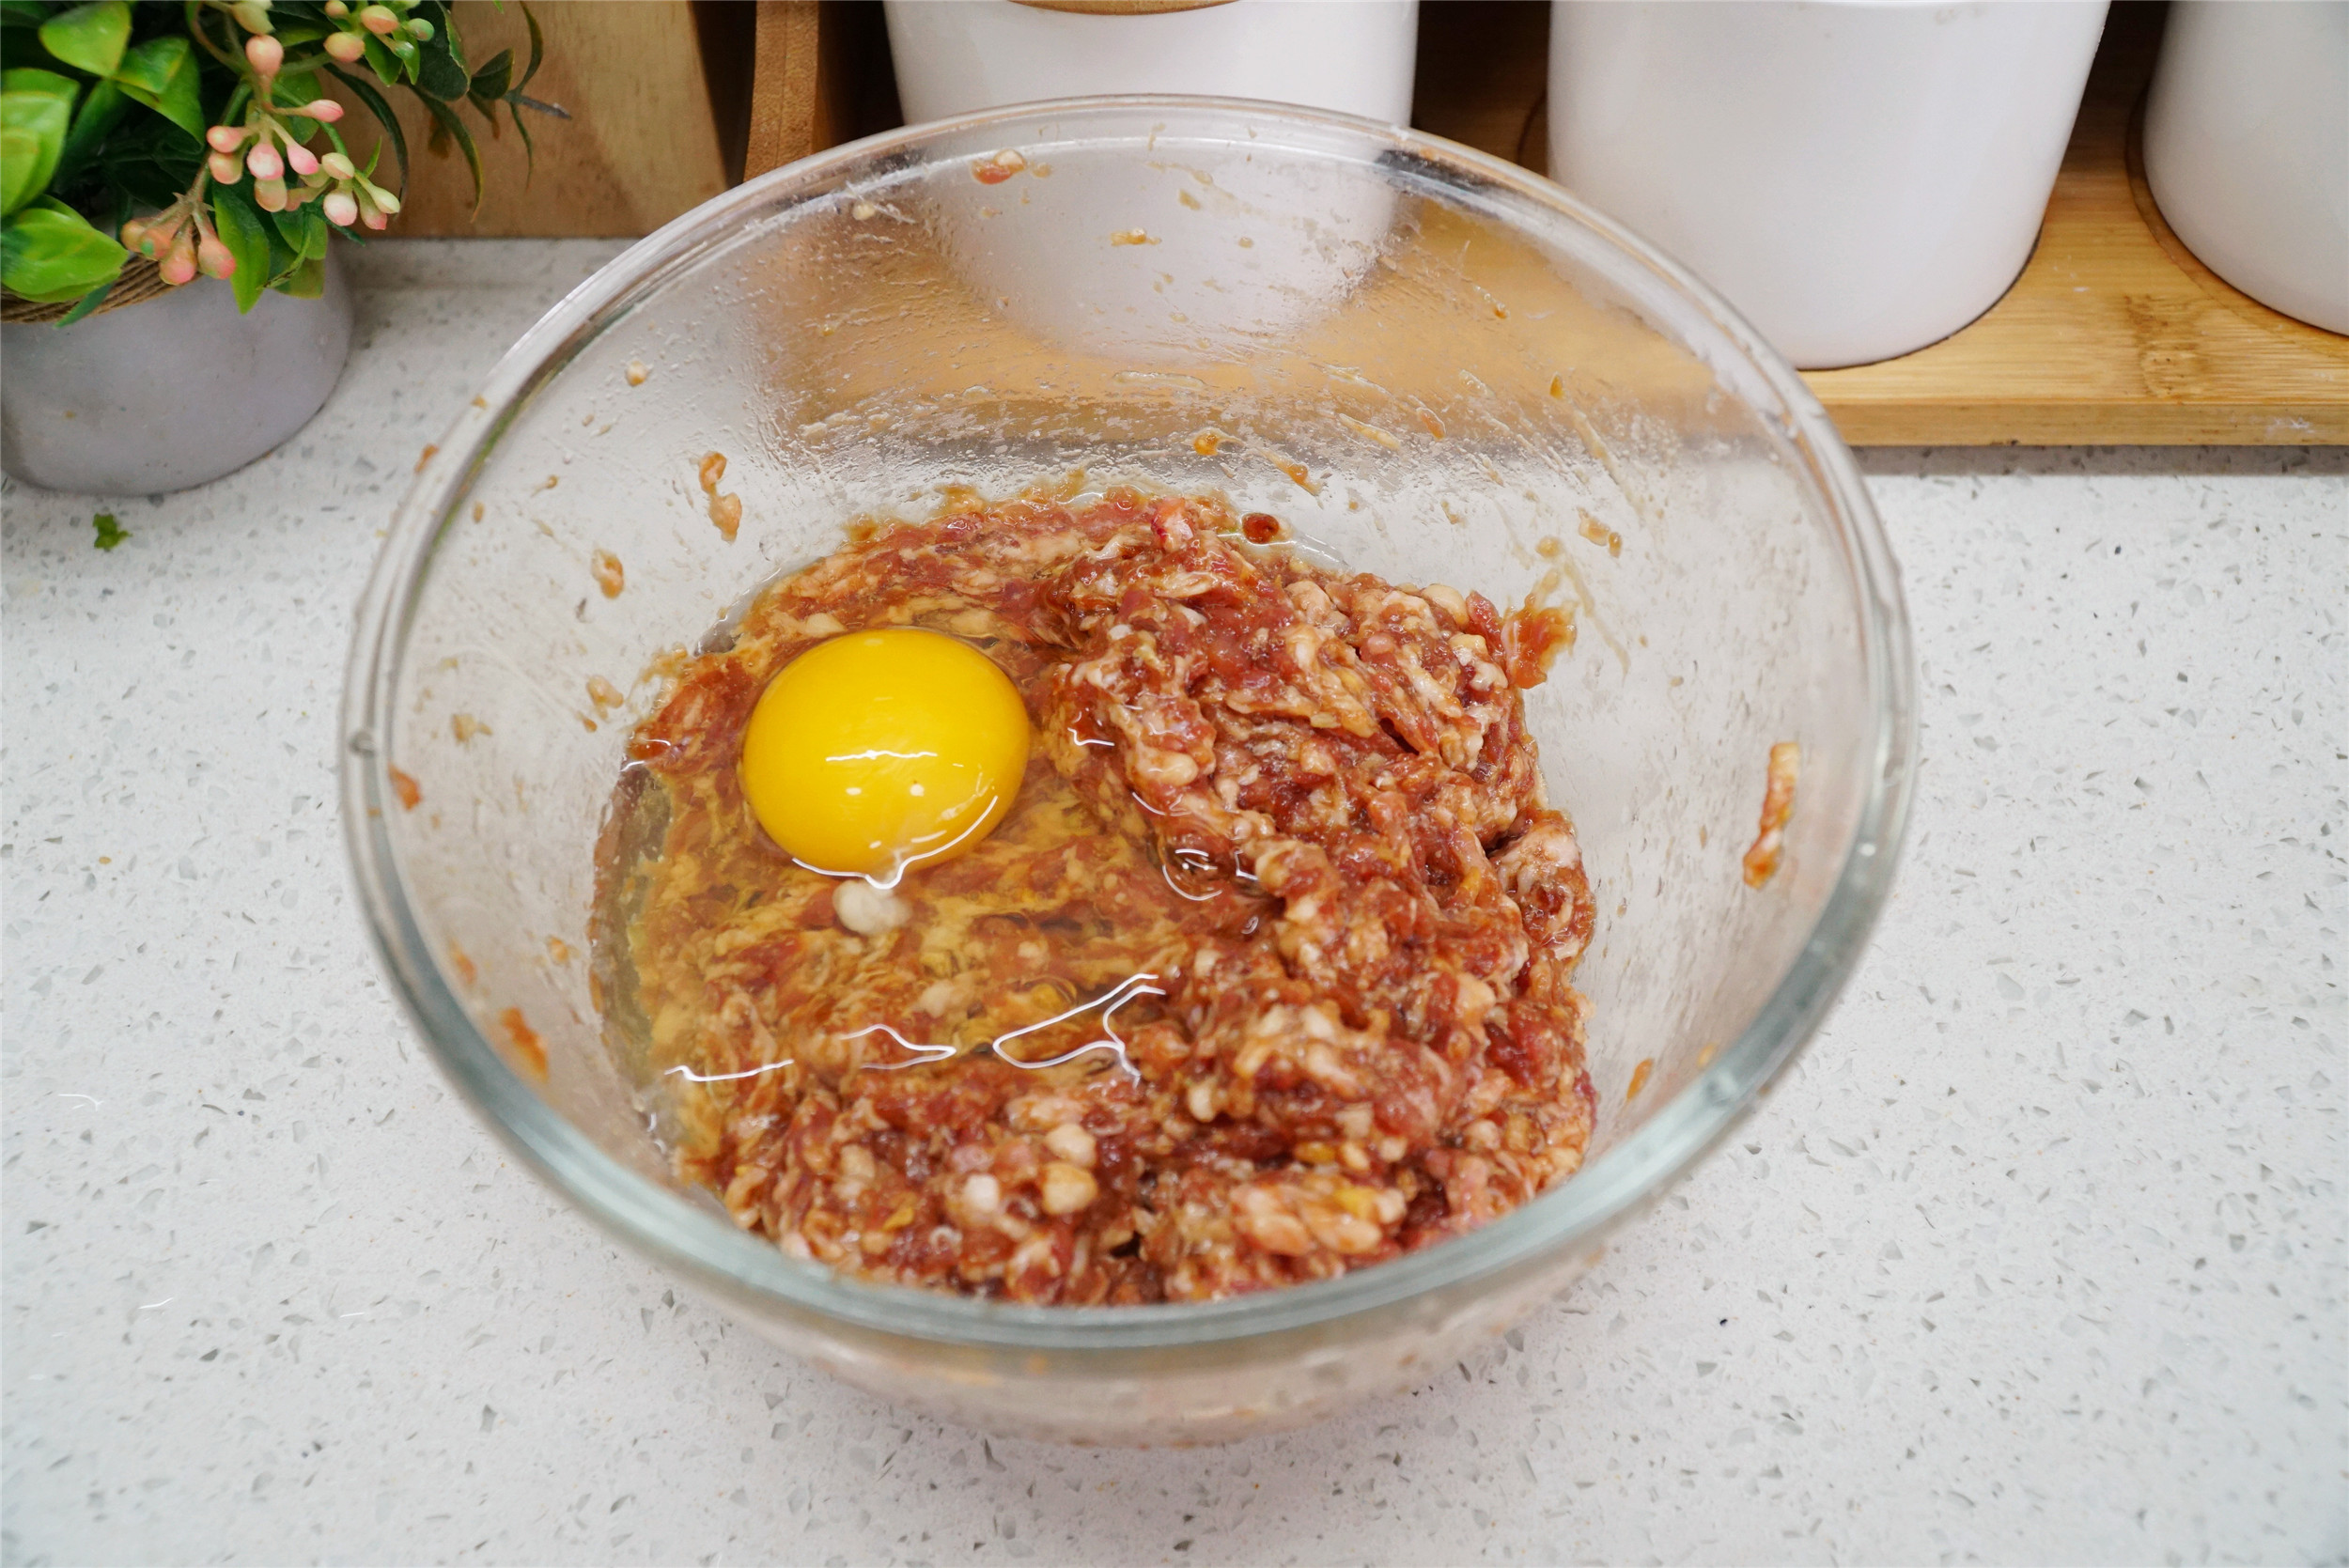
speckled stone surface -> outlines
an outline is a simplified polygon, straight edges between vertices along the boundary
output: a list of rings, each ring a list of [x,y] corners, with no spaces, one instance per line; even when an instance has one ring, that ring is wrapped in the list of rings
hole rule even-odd
[[[1828,1027],[1741,1132],[1563,1301],[1436,1385],[1302,1433],[1208,1452],[1085,1452],[995,1441],[905,1416],[796,1366],[614,1249],[499,1151],[412,1042],[363,944],[334,815],[334,719],[350,611],[409,467],[506,344],[612,246],[378,245],[362,257],[360,346],[328,409],[288,449],[208,489],[110,506],[131,537],[96,552],[87,500],[17,489],[6,495],[2,875],[5,878],[5,1558],[10,1562],[480,1560],[501,1562],[2297,1561],[2349,1554],[2349,1215],[2342,979],[2349,730],[2349,465],[2341,452],[1875,453],[1865,461],[1904,564],[1922,667],[1924,770],[1900,890],[1867,964]]]

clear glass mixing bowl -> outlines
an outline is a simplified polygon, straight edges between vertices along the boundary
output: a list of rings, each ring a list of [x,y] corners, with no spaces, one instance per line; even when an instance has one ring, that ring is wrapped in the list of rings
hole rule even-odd
[[[1797,377],[1705,287],[1550,183],[1456,146],[1329,114],[1210,99],[1118,99],[1019,107],[874,138],[774,172],[700,208],[632,248],[561,303],[508,353],[420,471],[361,606],[346,699],[345,815],[357,879],[385,965],[449,1076],[526,1159],[597,1219],[803,1358],[893,1400],[999,1431],[1092,1441],[1192,1442],[1287,1424],[1420,1378],[1561,1288],[1720,1135],[1816,1027],[1856,963],[1890,885],[1914,761],[1911,650],[1892,560],[1850,455]],[[1589,1067],[1602,1103],[1586,1169],[1538,1201],[1469,1236],[1330,1281],[1207,1305],[1026,1309],[849,1281],[738,1230],[709,1196],[679,1187],[651,1134],[634,1040],[602,1022],[586,963],[596,843],[632,725],[657,700],[659,653],[695,642],[755,584],[830,551],[857,515],[926,515],[951,486],[1003,496],[1042,481],[1220,492],[1355,569],[1574,607],[1580,637],[1527,703],[1552,799],[1574,815],[1601,908],[1578,980],[1594,1002]],[[1782,869],[1757,890],[1741,877],[1774,742],[1802,747]],[[731,543],[713,526],[696,469],[715,450],[745,514]]]

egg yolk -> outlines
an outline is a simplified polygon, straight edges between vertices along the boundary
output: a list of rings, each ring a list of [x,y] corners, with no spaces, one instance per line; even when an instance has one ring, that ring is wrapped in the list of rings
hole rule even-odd
[[[1030,745],[1030,727],[1020,697],[1006,674],[976,648],[942,633],[902,628],[841,634],[801,653],[774,676],[759,698],[746,728],[739,771],[746,798],[761,827],[794,859],[811,869],[893,885],[905,869],[949,859],[972,847],[1003,819],[1019,789]]]

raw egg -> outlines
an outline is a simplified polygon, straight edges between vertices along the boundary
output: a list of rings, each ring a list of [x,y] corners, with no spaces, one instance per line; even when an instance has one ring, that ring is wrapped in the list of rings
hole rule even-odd
[[[812,869],[893,886],[903,871],[964,853],[983,839],[1005,815],[1019,786],[1030,747],[1030,726],[1020,696],[1006,675],[987,655],[950,635],[898,627],[843,634],[801,653],[774,676],[759,698],[745,731],[739,772],[746,799],[762,828],[794,859]]]

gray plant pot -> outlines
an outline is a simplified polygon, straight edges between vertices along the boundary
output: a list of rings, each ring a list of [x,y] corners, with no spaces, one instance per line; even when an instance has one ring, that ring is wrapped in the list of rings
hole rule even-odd
[[[321,298],[303,301],[267,291],[249,314],[239,315],[229,285],[203,277],[162,296],[67,325],[0,325],[0,463],[14,479],[49,489],[105,495],[150,494],[185,489],[226,475],[264,455],[302,428],[327,400],[349,353],[352,318],[350,293],[330,250]]]

